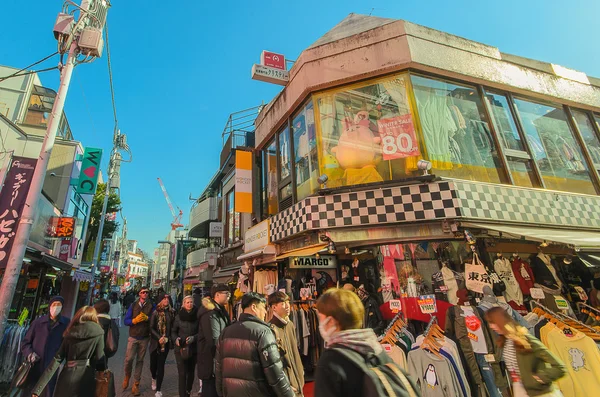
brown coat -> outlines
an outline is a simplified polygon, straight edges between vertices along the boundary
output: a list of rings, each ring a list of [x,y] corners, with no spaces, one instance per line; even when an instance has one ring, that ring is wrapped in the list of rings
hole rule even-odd
[[[304,370],[300,355],[296,337],[296,331],[294,325],[290,319],[285,325],[277,316],[273,316],[270,322],[272,328],[276,336],[277,344],[279,348],[281,357],[285,371],[297,396],[301,396],[304,383]]]

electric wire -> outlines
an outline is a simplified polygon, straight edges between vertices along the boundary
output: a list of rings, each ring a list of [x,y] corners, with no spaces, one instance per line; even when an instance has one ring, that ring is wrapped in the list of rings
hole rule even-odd
[[[58,54],[58,51],[54,53],[47,56],[36,62],[21,69],[10,75],[3,77],[0,78],[0,82],[1,82],[8,79],[13,77],[17,77],[29,74],[47,71],[59,68],[57,67],[49,68],[36,71],[31,71],[23,73],[21,73],[45,61]]]

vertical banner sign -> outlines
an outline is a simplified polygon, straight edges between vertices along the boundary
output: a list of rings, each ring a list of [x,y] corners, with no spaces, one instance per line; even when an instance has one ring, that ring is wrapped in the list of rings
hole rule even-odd
[[[411,114],[382,119],[377,121],[379,133],[381,138],[381,143],[383,156],[383,160],[390,160],[407,157],[418,156],[420,152],[413,122]]]
[[[59,253],[59,259],[65,261],[67,261],[69,257],[69,254],[71,250],[71,243],[72,243],[71,239],[63,239],[61,242]]]
[[[238,150],[236,153],[236,163],[235,186],[235,212],[242,213],[252,213],[252,163],[253,157],[252,152]]]
[[[76,190],[80,194],[95,194],[96,190],[98,177],[100,169],[100,165],[102,154],[102,149],[92,148],[85,148],[80,174]]]
[[[0,268],[5,268],[7,264],[8,259],[13,243],[21,213],[24,206],[37,161],[37,159],[33,159],[17,157],[13,157],[13,163],[5,178],[5,185],[0,194]]]

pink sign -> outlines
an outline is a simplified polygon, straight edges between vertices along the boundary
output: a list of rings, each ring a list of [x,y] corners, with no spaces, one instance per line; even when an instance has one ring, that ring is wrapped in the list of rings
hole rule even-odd
[[[383,160],[390,160],[408,157],[417,156],[420,152],[411,114],[393,117],[385,119],[381,119],[377,121],[381,142],[383,156]]]
[[[59,253],[59,259],[67,262],[71,248],[71,240],[69,239],[63,239],[61,243]]]
[[[263,51],[261,57],[261,64],[264,66],[275,68],[275,69],[286,70],[286,63],[284,55],[271,52],[267,51]]]

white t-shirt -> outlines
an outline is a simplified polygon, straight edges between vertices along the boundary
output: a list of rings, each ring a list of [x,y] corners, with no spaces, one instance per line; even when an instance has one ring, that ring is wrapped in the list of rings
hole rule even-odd
[[[476,316],[472,307],[468,306],[461,306],[463,313],[462,315],[465,319],[469,340],[470,340],[474,353],[481,354],[488,354],[488,349],[483,332],[481,320]]]

